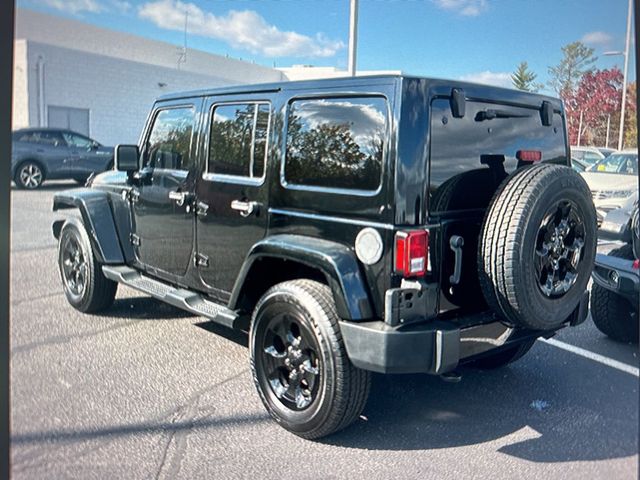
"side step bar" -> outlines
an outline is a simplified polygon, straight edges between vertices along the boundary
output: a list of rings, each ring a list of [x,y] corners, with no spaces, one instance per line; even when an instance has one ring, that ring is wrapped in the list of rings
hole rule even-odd
[[[148,294],[157,299],[200,316],[208,318],[217,323],[230,328],[241,328],[241,317],[225,306],[217,304],[204,298],[201,294],[185,289],[172,286],[147,276],[130,267],[122,265],[103,265],[102,269],[105,276],[109,279],[128,286]]]

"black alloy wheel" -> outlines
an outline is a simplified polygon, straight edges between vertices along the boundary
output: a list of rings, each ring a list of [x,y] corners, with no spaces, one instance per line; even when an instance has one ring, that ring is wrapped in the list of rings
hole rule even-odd
[[[332,293],[328,286],[311,280],[299,279],[284,282],[271,287],[261,298],[254,310],[250,331],[249,345],[254,383],[262,401],[270,415],[284,428],[301,437],[311,439],[323,437],[344,428],[356,420],[364,407],[369,393],[371,377],[370,372],[356,368],[349,360],[342,338]]]
[[[578,266],[583,257],[583,248],[585,244],[585,238],[584,219],[580,218],[578,210],[573,202],[563,200],[550,207],[544,217],[538,231],[535,254],[534,258],[539,287],[543,294],[550,298],[559,298],[569,291],[577,279]]]
[[[106,278],[103,273],[86,230],[82,222],[74,218],[70,218],[65,222],[60,231],[58,250],[58,265],[65,295],[69,303],[76,309],[85,313],[97,312],[110,306],[114,300],[118,284]]]
[[[261,348],[262,352],[260,362],[268,378],[269,385],[274,395],[286,406],[294,410],[302,410],[306,408],[315,400],[321,378],[320,373],[317,340],[297,315],[282,313],[271,318],[264,334]]]
[[[73,235],[65,235],[61,240],[60,250],[62,274],[63,282],[70,293],[75,296],[81,297],[86,287],[88,276],[88,267],[85,255],[80,245],[78,237]]]

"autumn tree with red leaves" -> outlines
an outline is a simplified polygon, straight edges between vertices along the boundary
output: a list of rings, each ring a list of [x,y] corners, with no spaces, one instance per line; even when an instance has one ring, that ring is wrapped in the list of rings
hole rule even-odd
[[[580,116],[582,112],[582,123],[580,135],[580,145],[589,145],[606,146],[607,121],[609,121],[609,144],[617,147],[623,79],[622,72],[617,68],[607,70],[595,70],[584,73],[575,90],[566,92],[563,99],[565,103],[570,144],[576,146],[579,134]],[[629,116],[635,116],[636,104],[630,100],[635,97],[635,92],[631,95],[627,95],[627,108]]]

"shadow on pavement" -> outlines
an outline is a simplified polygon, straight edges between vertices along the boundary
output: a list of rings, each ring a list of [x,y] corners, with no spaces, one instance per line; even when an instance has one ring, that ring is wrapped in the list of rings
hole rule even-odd
[[[39,432],[15,434],[11,438],[11,444],[24,444],[46,442],[64,443],[69,442],[86,441],[104,437],[121,437],[138,434],[176,432],[186,430],[203,430],[231,425],[235,426],[248,423],[254,424],[271,419],[266,412],[262,415],[253,415],[218,418],[212,418],[189,420],[173,422],[150,422],[116,425],[108,427],[81,430],[63,429],[44,432]]]
[[[519,368],[515,366],[494,371],[461,370],[464,376],[459,384],[448,384],[436,377],[425,375],[375,375],[370,398],[364,412],[368,421],[360,421],[348,429],[326,439],[326,443],[349,448],[394,450],[435,449],[464,446],[499,440],[524,428],[530,427],[497,447],[500,452],[534,462],[588,461],[631,456],[638,453],[638,404],[621,395],[615,396],[609,388],[591,388],[588,396],[583,395],[588,378],[576,378],[565,368],[566,375],[561,377],[547,373],[556,369]]]
[[[93,314],[96,316],[112,318],[126,318],[144,320],[162,320],[174,318],[178,318],[195,317],[191,313],[150,297],[139,297],[117,298],[111,307],[99,313]]]

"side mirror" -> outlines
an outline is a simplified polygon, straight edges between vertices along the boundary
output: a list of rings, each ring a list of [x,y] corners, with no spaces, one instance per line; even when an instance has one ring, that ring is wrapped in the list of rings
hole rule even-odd
[[[130,173],[139,170],[139,150],[137,145],[117,145],[115,148],[114,161],[116,170]]]

